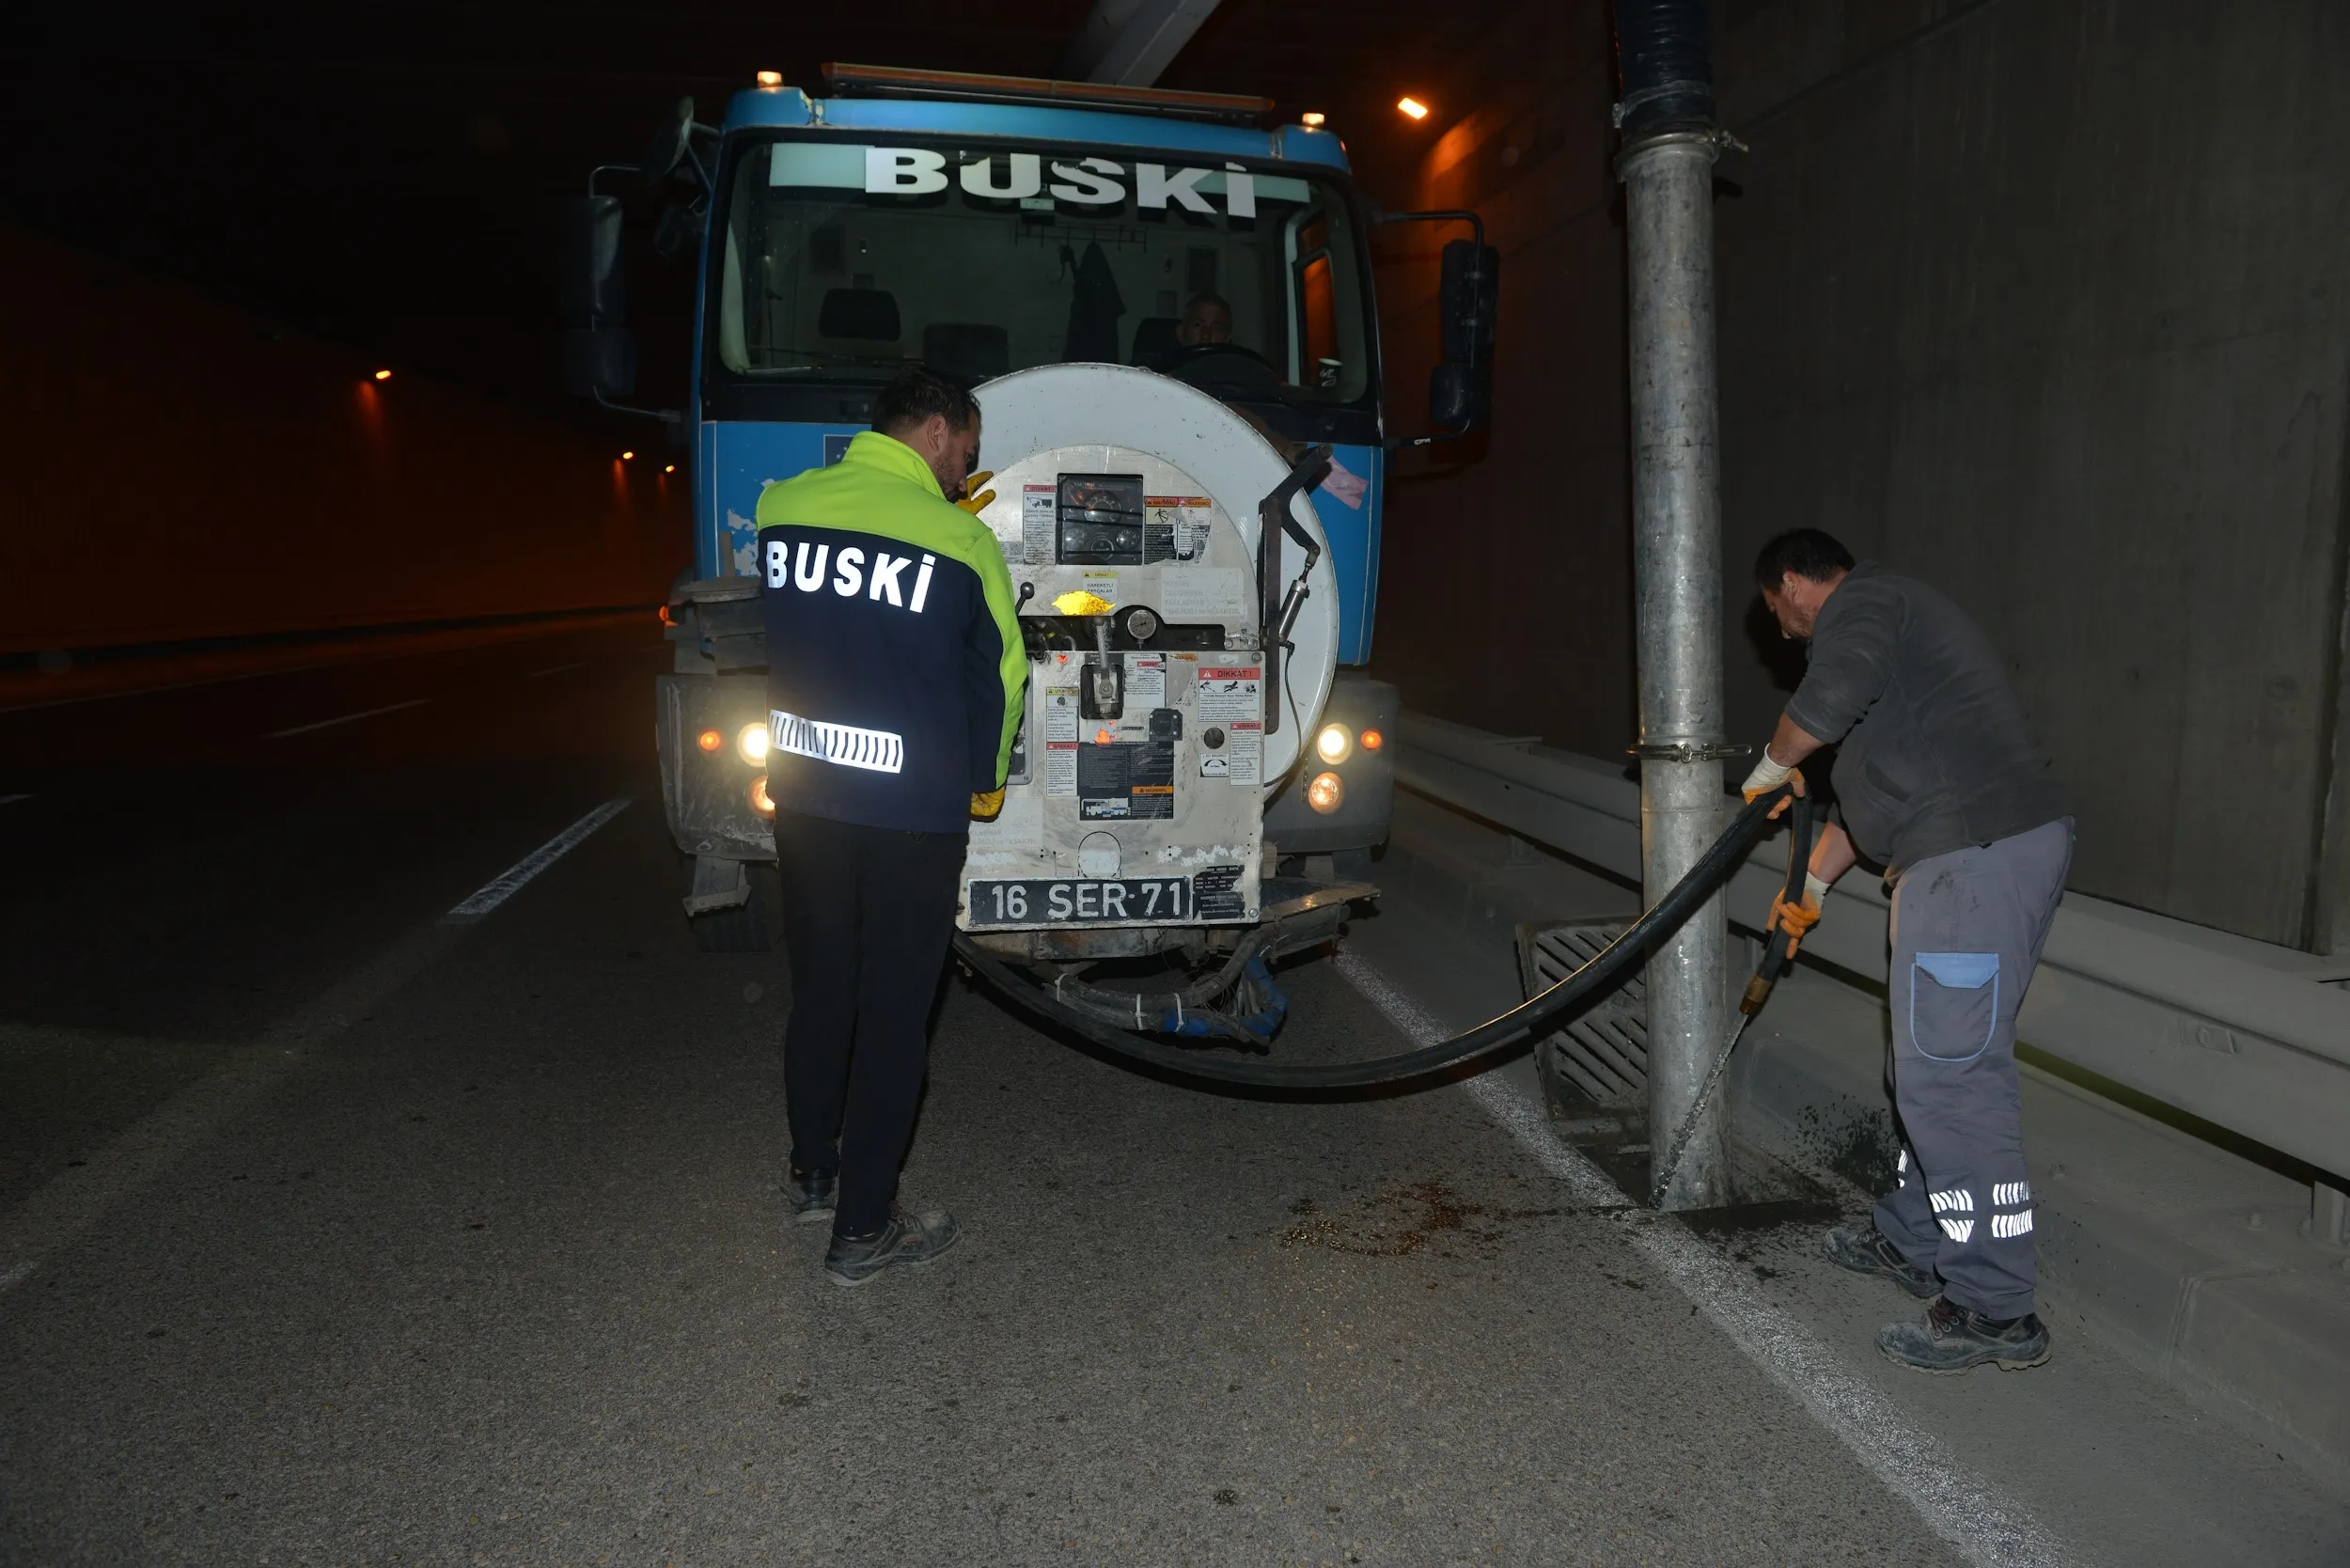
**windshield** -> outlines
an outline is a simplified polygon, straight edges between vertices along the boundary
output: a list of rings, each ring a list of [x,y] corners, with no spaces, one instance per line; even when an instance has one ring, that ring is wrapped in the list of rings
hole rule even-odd
[[[972,384],[1040,363],[1104,361],[1159,368],[1225,398],[1323,405],[1356,404],[1370,396],[1372,366],[1355,235],[1340,186],[1319,179],[1260,171],[1197,153],[1195,164],[1043,149],[1018,150],[935,142],[846,143],[831,140],[781,140],[746,149],[735,164],[716,263],[713,348],[724,369],[756,383],[813,377],[883,380],[916,360]]]

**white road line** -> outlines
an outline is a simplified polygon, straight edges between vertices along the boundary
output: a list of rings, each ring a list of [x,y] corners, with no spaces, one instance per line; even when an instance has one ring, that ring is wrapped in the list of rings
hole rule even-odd
[[[428,704],[431,698],[418,698],[271,732],[263,738],[274,739],[290,737]]]
[[[589,661],[581,660],[528,673],[524,679],[533,680],[586,666]]]
[[[31,793],[10,793],[0,796],[0,806],[5,806],[29,800],[36,797]]]
[[[1939,1537],[1968,1560],[1991,1568],[2029,1568],[2063,1562],[2065,1555],[2034,1520],[2000,1502],[1937,1437],[1911,1424],[1882,1393],[1850,1372],[1832,1351],[1788,1313],[1757,1295],[1747,1280],[1683,1225],[1657,1218],[1627,1226],[1626,1238],[1769,1376],[1794,1396],[1892,1492],[1905,1499]],[[1541,1107],[1496,1075],[1466,1080],[1461,1087],[1584,1205],[1622,1205],[1626,1200],[1602,1168],[1553,1135]],[[1410,1038],[1421,1044],[1435,1043],[1450,1032],[1359,958],[1341,951],[1333,962],[1340,974]]]
[[[454,907],[445,918],[449,921],[478,920],[628,807],[630,799],[623,797],[604,802]]]
[[[257,1040],[234,1052],[210,1074],[182,1090],[74,1167],[59,1172],[12,1209],[0,1211],[0,1294],[23,1283],[43,1262],[149,1185],[168,1176],[192,1151],[212,1138],[287,1074],[314,1058],[325,1045],[431,967],[462,937],[468,920],[444,918],[417,928],[267,1027]],[[604,804],[459,907],[464,911],[485,898],[490,908],[629,804],[623,799]]]

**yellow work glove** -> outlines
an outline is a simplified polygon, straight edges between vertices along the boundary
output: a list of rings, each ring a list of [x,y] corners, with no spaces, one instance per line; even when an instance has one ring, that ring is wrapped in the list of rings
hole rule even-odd
[[[975,516],[995,498],[995,491],[981,489],[993,477],[993,471],[982,471],[968,477],[965,487],[965,495],[952,503]]]
[[[969,814],[973,819],[982,821],[994,821],[1004,807],[1006,792],[1002,787],[991,792],[975,792],[971,795]]]
[[[1766,933],[1784,929],[1789,934],[1788,956],[1793,959],[1804,936],[1818,924],[1823,913],[1822,904],[1827,886],[1816,876],[1807,875],[1807,886],[1800,902],[1788,902],[1783,890],[1775,896],[1766,923]]]

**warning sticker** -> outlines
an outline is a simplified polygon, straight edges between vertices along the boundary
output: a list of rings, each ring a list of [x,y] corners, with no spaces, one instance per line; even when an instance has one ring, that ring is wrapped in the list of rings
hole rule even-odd
[[[1229,725],[1246,721],[1261,724],[1263,709],[1261,689],[1261,669],[1258,666],[1201,666],[1198,673],[1197,697],[1198,715],[1202,724]]]
[[[1205,547],[1213,515],[1210,500],[1205,496],[1153,495],[1145,497],[1145,560],[1152,561],[1169,558],[1190,561]]]
[[[1076,776],[1082,820],[1117,820],[1130,816],[1128,792],[1132,745],[1108,745],[1081,747],[1077,753]]]
[[[1165,705],[1167,662],[1163,654],[1127,654],[1125,660],[1126,666],[1124,699],[1129,708],[1157,709]]]
[[[1119,573],[1114,571],[1088,571],[1082,576],[1082,587],[1084,591],[1102,603],[1102,607],[1089,611],[1094,614],[1104,614],[1116,609],[1120,602],[1119,595]]]
[[[1045,795],[1058,797],[1075,796],[1077,790],[1077,764],[1079,724],[1078,688],[1073,686],[1054,686],[1043,689],[1044,745],[1042,778]]]
[[[1234,787],[1256,788],[1261,783],[1261,727],[1259,723],[1236,724],[1230,729],[1227,748],[1230,759],[1228,779]]]
[[[1214,728],[1224,731],[1223,760],[1222,776],[1235,787],[1256,788],[1261,783],[1262,710],[1260,666],[1202,666],[1198,673],[1197,708],[1203,729]],[[1217,776],[1203,761],[1203,776]]]
[[[1026,565],[1050,565],[1055,558],[1057,516],[1055,485],[1024,485],[1020,516],[1020,539]]]
[[[1173,744],[1170,740],[1082,746],[1077,752],[1076,783],[1082,820],[1165,819],[1173,817]]]

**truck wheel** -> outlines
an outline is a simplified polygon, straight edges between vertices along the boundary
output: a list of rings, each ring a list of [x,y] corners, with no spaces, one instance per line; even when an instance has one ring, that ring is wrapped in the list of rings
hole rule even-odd
[[[747,867],[749,897],[739,906],[688,917],[698,949],[705,952],[764,952],[773,947],[765,911],[776,878],[772,868],[761,866]]]

